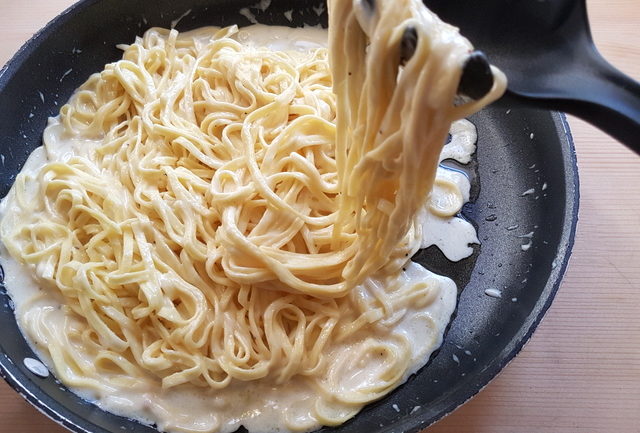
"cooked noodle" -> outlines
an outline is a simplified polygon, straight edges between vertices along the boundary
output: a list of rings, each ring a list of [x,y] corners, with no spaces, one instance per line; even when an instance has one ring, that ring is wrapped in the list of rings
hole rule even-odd
[[[495,88],[482,100],[455,106],[457,87],[470,44],[414,0],[378,1],[375,11],[366,11],[367,3],[333,0],[330,5],[330,48],[304,53],[277,51],[238,43],[236,27],[200,30],[208,39],[154,27],[124,49],[123,59],[110,64],[83,84],[62,109],[56,131],[75,144],[72,152],[60,152],[54,140],[44,140],[49,162],[34,175],[19,174],[10,196],[15,204],[2,218],[2,240],[11,255],[34,271],[39,285],[60,296],[66,324],[60,328],[47,325],[53,310],[23,308],[22,327],[52,361],[57,376],[67,385],[103,394],[112,388],[145,389],[159,382],[163,390],[187,386],[219,390],[243,381],[265,381],[278,387],[294,379],[307,381],[318,395],[312,419],[326,425],[340,424],[366,404],[383,396],[404,380],[412,364],[412,340],[392,329],[410,310],[433,331],[433,341],[423,343],[433,351],[442,335],[431,316],[419,312],[442,297],[443,284],[436,278],[410,285],[401,278],[402,269],[423,240],[416,215],[426,203],[449,125],[500,96],[505,80],[497,71]],[[405,66],[400,65],[399,46],[403,28],[416,27],[419,41],[415,53]],[[373,379],[345,387],[344,377],[358,377],[357,365],[376,358]],[[288,429],[310,428],[290,421]],[[377,332],[386,338],[367,338]]]

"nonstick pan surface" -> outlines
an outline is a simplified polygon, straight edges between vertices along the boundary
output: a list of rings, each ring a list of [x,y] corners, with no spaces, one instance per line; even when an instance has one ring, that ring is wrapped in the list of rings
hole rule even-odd
[[[416,432],[444,416],[476,394],[518,353],[548,309],[565,271],[574,238],[578,204],[578,180],[574,150],[567,123],[561,114],[529,109],[505,97],[472,118],[479,132],[478,153],[469,167],[462,168],[473,178],[472,201],[463,208],[463,216],[476,225],[481,243],[469,259],[451,264],[435,247],[418,253],[414,259],[436,272],[452,277],[458,284],[460,292],[458,308],[440,350],[433,357],[428,365],[387,397],[366,407],[352,420],[337,428],[325,428],[320,431],[353,432]],[[206,25],[251,25],[248,15],[263,24],[296,26],[326,24],[327,14],[324,1],[275,0],[261,3],[266,9],[257,8],[254,0],[198,0],[133,2],[126,0],[84,0],[64,12],[31,39],[0,72],[0,152],[5,158],[0,167],[0,195],[5,196],[30,152],[40,144],[47,117],[55,115],[76,88],[92,74],[121,56],[115,44],[128,43],[151,26],[169,27],[178,17],[177,30],[187,30]],[[152,428],[105,412],[75,396],[51,376],[42,380],[23,367],[23,358],[35,356],[19,333],[9,297],[0,288],[0,373],[9,384],[44,413],[75,432],[155,432]],[[501,289],[502,298],[487,297],[486,289]],[[532,231],[532,247],[525,251],[521,246],[528,243]],[[293,9],[290,22],[283,13]],[[251,14],[239,13],[245,7]]]

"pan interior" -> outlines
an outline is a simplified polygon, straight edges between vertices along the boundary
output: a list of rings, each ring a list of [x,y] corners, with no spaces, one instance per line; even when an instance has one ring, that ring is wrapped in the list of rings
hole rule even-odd
[[[452,264],[435,248],[419,252],[414,259],[434,271],[454,278],[461,290],[457,312],[449,328],[443,345],[425,368],[389,396],[367,407],[346,425],[321,431],[367,432],[376,431],[417,431],[445,415],[474,395],[505,366],[529,337],[550,303],[562,277],[573,240],[577,210],[577,175],[572,144],[564,118],[558,114],[528,109],[506,97],[470,119],[477,125],[479,138],[477,158],[467,169],[474,180],[473,201],[464,207],[463,216],[475,224],[482,244],[471,258]],[[131,41],[149,26],[167,27],[188,11],[175,27],[180,31],[207,25],[250,25],[250,16],[265,24],[294,26],[327,24],[325,1],[298,2],[291,0],[275,0],[256,5],[254,1],[204,0],[133,2],[122,0],[86,0],[75,5],[53,21],[24,46],[0,73],[0,153],[4,156],[0,171],[0,195],[5,196],[30,152],[42,142],[42,133],[48,117],[56,114],[72,93],[91,73],[102,70],[104,64],[120,57],[116,44]],[[10,300],[4,290],[0,292],[0,371],[10,384],[48,415],[75,431],[110,432],[154,432],[152,428],[104,412],[77,397],[51,377],[44,379],[34,376],[23,366],[22,359],[34,356],[17,328]],[[485,289],[498,289],[503,296],[499,299],[485,295]],[[532,240],[530,249],[522,248]],[[238,13],[243,7],[250,13]]]

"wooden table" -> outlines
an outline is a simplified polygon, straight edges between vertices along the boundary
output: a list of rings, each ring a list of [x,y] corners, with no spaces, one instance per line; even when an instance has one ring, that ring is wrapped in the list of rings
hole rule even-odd
[[[564,282],[545,319],[521,354],[484,390],[470,402],[430,429],[428,433],[640,433],[640,159],[604,134],[576,119],[570,119],[578,155],[582,194],[578,234],[570,266]],[[640,80],[640,0],[588,0],[595,41],[607,58],[629,75]],[[33,33],[70,4],[74,0],[36,0],[22,1],[0,0],[1,27],[0,64],[4,63]],[[0,380],[0,432],[61,433],[65,430],[46,418],[25,402]]]

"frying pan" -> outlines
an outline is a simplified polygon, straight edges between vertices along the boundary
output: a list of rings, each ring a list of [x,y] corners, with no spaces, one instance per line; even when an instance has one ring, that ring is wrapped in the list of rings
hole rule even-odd
[[[322,432],[417,432],[457,408],[484,387],[522,348],[550,305],[564,273],[574,239],[578,206],[578,181],[574,149],[566,120],[562,114],[532,110],[506,97],[471,118],[478,128],[479,138],[477,158],[465,169],[473,181],[472,201],[463,208],[462,215],[476,225],[482,243],[468,260],[452,264],[435,248],[420,251],[413,259],[434,271],[454,278],[460,288],[459,304],[441,349],[433,355],[428,365],[387,397],[366,407],[354,419],[337,428],[323,428]],[[129,42],[150,26],[170,27],[174,23],[179,31],[206,25],[252,24],[240,8],[245,8],[262,24],[297,26],[327,24],[325,1],[272,0],[267,8],[258,8],[254,0],[197,0],[138,2],[123,0],[84,0],[69,8],[28,41],[0,73],[0,152],[5,158],[0,170],[0,195],[5,196],[30,152],[40,144],[47,117],[55,115],[72,93],[91,73],[102,70],[105,63],[119,59],[118,43]],[[0,299],[0,373],[11,386],[44,413],[74,432],[155,432],[152,428],[105,412],[74,395],[52,377],[42,379],[25,369],[22,359],[35,356],[21,336],[15,320],[10,299],[2,287]],[[533,232],[533,246],[525,252],[521,247],[528,239],[519,237]],[[500,299],[487,296],[484,291],[491,288],[503,291]],[[292,9],[291,22],[283,14]],[[523,194],[533,188],[534,194]]]

